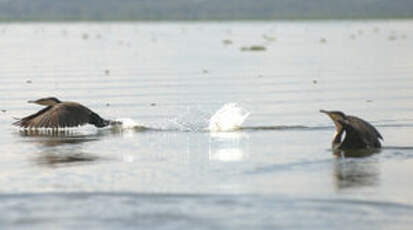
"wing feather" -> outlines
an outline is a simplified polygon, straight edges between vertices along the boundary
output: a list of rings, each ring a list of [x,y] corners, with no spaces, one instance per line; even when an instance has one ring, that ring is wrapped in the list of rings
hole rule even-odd
[[[32,114],[17,121],[13,123],[13,125],[23,127],[30,127],[31,124],[30,124],[33,119],[40,116],[48,111],[53,107],[51,106],[49,106],[41,110],[34,114]]]
[[[19,126],[26,128],[53,128],[74,127],[88,123],[90,119],[91,110],[77,103],[71,102],[63,102],[54,106],[50,106],[42,110],[37,113],[24,118],[17,122],[13,124]]]

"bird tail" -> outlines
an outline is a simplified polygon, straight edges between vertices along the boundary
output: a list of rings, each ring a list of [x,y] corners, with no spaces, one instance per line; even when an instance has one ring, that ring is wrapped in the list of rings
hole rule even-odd
[[[99,128],[105,127],[109,125],[110,123],[111,122],[102,118],[97,114],[96,113],[92,113],[90,116],[89,121],[89,123],[94,125]]]
[[[97,114],[96,113],[92,113],[90,117],[89,123],[94,125],[99,128],[101,128],[105,127],[109,125],[120,125],[123,123],[119,121],[107,120],[106,120],[102,118]]]

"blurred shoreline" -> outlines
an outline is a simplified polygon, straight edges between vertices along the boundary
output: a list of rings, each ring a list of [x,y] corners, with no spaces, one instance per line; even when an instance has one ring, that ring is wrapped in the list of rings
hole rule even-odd
[[[282,18],[254,19],[241,18],[237,19],[200,19],[196,20],[182,19],[157,19],[159,20],[151,19],[106,19],[102,20],[92,19],[29,19],[8,19],[6,20],[0,19],[0,24],[17,23],[84,23],[97,23],[95,24],[104,23],[220,23],[243,22],[255,22],[259,23],[264,22],[333,22],[348,21],[369,22],[402,21],[408,21],[413,20],[413,16],[411,17],[377,17],[341,18],[288,18],[290,19]]]
[[[350,0],[346,1],[334,0],[262,0],[258,1],[242,0],[228,0],[224,1],[214,0],[170,0],[166,1],[152,0],[74,0],[70,1],[58,0],[39,0],[35,1],[25,0],[0,0],[0,22],[20,22],[35,21],[42,22],[57,21],[61,22],[94,21],[210,21],[280,20],[292,21],[301,20],[359,20],[382,19],[408,19],[413,18],[413,2],[408,0],[396,0],[392,1],[380,0]]]

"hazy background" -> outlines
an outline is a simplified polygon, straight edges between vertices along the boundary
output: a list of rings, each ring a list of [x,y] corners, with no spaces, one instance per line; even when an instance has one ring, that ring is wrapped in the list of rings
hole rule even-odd
[[[364,18],[404,18],[413,16],[413,1],[409,0],[305,0],[189,0],[69,0],[0,0],[0,20],[6,21],[25,20],[38,20],[42,21],[53,20],[113,20],[208,20],[271,19],[341,19]]]
[[[160,0],[0,0],[0,144],[2,148],[0,166],[0,229],[209,229],[241,230],[246,229],[359,229],[413,229],[413,142],[413,18],[413,0]],[[12,126],[14,120],[36,112],[42,107],[26,103],[30,100],[53,95],[64,101],[76,101],[90,108],[104,118],[124,121],[123,127],[98,129],[88,126],[59,133],[25,132]],[[335,124],[318,109],[338,110],[360,117],[372,123],[384,137],[383,148],[379,154],[363,158],[336,158],[330,149]],[[223,106],[234,102],[251,113],[240,130],[229,132],[211,132],[207,130],[210,119]],[[222,119],[225,126],[236,118],[234,111]]]

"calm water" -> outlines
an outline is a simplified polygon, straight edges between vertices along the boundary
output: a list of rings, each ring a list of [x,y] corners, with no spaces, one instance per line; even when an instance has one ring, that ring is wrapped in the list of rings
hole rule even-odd
[[[2,150],[0,165],[0,229],[65,229],[72,228],[109,229],[276,229],[410,229],[413,222],[413,142],[413,21],[386,21],[352,22],[336,22],[177,23],[30,24],[0,24],[0,143]],[[41,109],[25,101],[47,96],[56,96],[63,100],[79,101],[107,119],[120,119],[152,128],[145,131],[134,129],[96,129],[87,127],[59,136],[25,135],[11,125],[15,117],[22,117]],[[334,130],[332,123],[319,109],[335,109],[370,120],[384,136],[384,147],[380,154],[364,158],[338,159],[331,154],[330,143]],[[208,120],[223,105],[234,101],[251,113],[240,130],[231,132],[207,132]],[[241,51],[242,47],[265,46],[265,51]]]

